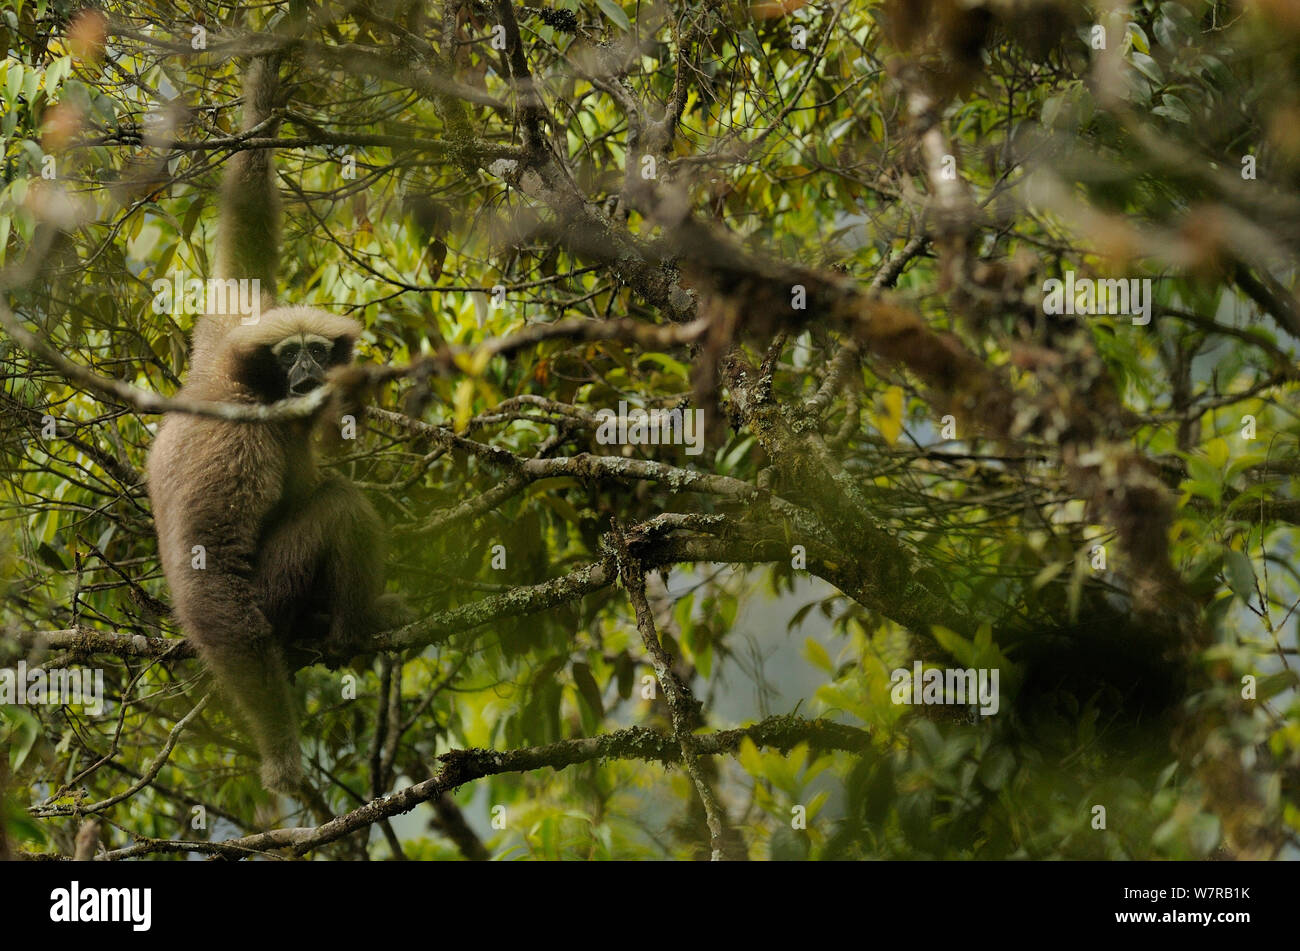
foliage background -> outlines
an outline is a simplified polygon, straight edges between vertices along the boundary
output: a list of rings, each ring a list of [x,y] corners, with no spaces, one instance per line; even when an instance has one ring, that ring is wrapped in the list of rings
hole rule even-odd
[[[1081,5],[1040,0],[892,3],[493,3],[104,3],[101,20],[62,0],[7,0],[0,11],[3,283],[16,320],[83,368],[153,393],[172,394],[185,370],[189,318],[153,311],[155,278],[209,273],[220,169],[239,138],[240,78],[247,53],[290,48],[292,93],[275,155],[286,213],[280,296],[361,319],[367,362],[413,368],[378,390],[361,438],[332,462],[364,487],[393,529],[389,580],[423,619],[403,645],[355,668],[356,699],[343,699],[344,673],[308,667],[297,674],[317,803],[275,802],[258,787],[253,751],[219,703],[183,721],[210,689],[195,661],[72,642],[73,633],[172,636],[141,470],[158,416],[65,374],[8,334],[2,345],[4,661],[102,666],[111,702],[98,718],[79,707],[3,706],[5,852],[74,854],[87,818],[100,855],[177,857],[277,827],[321,828],[331,815],[354,815],[347,832],[301,850],[319,858],[702,858],[1003,858],[1294,857],[1300,825],[1300,711],[1295,692],[1298,488],[1295,252],[1300,239],[1300,5],[1289,0]],[[641,696],[653,668],[624,584],[567,585],[618,548],[611,517],[633,538],[658,636],[678,676],[704,703],[702,734],[744,725],[716,714],[747,683],[788,683],[761,655],[778,638],[797,642],[820,682],[766,725],[690,771],[633,749],[472,778],[456,791],[433,787],[387,817],[356,816],[366,802],[439,776],[449,749],[521,750],[639,727],[682,741],[664,690]],[[989,719],[890,703],[889,672],[914,660],[1002,669],[1003,711]],[[705,453],[598,445],[589,414],[622,401],[645,407],[701,406],[710,420]],[[1152,279],[1155,319],[1044,317],[1041,282],[1065,274]],[[575,317],[606,329],[531,338],[530,330]],[[710,830],[700,786],[716,792],[726,833]],[[287,843],[261,839],[238,853],[275,852]],[[791,307],[793,284],[809,289],[806,310]],[[807,807],[807,829],[790,828],[794,805]],[[666,334],[637,336],[622,316]]]

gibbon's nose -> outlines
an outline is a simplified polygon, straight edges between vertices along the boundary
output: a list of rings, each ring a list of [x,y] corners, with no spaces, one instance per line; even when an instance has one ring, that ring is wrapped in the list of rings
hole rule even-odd
[[[311,358],[306,356],[300,356],[295,362],[288,374],[289,389],[291,395],[298,396],[304,395],[319,387],[324,382],[325,376],[324,369]]]

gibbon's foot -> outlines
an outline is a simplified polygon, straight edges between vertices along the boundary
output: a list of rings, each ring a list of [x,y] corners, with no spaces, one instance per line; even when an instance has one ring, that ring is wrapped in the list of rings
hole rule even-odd
[[[321,658],[320,662],[333,671],[348,665],[356,657],[372,657],[376,652],[369,637],[343,631],[336,631],[320,643]]]
[[[319,645],[322,657],[321,662],[331,669],[337,669],[356,659],[360,660],[365,667],[377,652],[372,639],[374,634],[400,627],[414,619],[401,595],[386,593],[376,598],[372,605],[369,619],[361,629],[336,624],[328,635]]]
[[[396,629],[414,621],[416,616],[406,603],[405,599],[400,594],[384,593],[377,598],[374,605],[374,628],[376,632]]]
[[[285,647],[286,666],[288,670],[290,683],[296,683],[296,676],[299,670],[320,664],[327,663],[324,641],[318,640],[292,642]]]
[[[286,753],[264,758],[261,767],[261,778],[263,786],[268,790],[290,795],[295,794],[305,780],[301,765],[301,754],[296,749],[292,754]]]

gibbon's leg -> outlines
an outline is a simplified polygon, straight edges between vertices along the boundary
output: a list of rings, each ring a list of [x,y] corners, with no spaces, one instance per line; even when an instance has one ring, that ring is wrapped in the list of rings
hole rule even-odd
[[[172,591],[176,620],[195,644],[221,690],[247,722],[262,759],[263,784],[270,788],[291,792],[302,774],[296,719],[282,653],[258,601],[254,563],[259,527],[283,484],[283,461],[256,423],[237,426],[204,419],[183,417],[164,421],[150,456],[148,478],[163,564]]]
[[[220,565],[210,565],[195,582],[203,586],[192,602],[182,596],[181,602],[198,603],[199,611],[179,611],[181,626],[195,641],[199,651],[220,687],[246,722],[260,753],[262,781],[267,788],[292,793],[302,779],[300,747],[295,709],[283,653],[253,596],[255,590],[250,578],[224,573]]]
[[[258,577],[262,600],[285,642],[299,641],[323,634],[322,651],[331,659],[343,659],[383,625],[375,610],[382,591],[383,550],[380,542],[381,522],[371,506],[353,485],[341,477],[327,476],[297,507],[283,517],[262,540],[258,563]]]

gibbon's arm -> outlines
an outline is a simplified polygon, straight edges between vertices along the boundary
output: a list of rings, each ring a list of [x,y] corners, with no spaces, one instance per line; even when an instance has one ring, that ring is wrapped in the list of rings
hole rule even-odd
[[[226,165],[220,195],[220,211],[215,276],[219,278],[258,279],[265,293],[274,298],[280,239],[279,202],[273,166],[273,149],[245,149],[231,156]],[[244,97],[241,131],[248,132],[270,119],[282,93],[279,78],[280,56],[264,56],[251,60],[243,85]],[[276,137],[279,122],[275,119],[253,137],[261,139]]]
[[[226,164],[219,196],[217,247],[213,277],[222,280],[254,280],[259,281],[261,310],[274,307],[280,236],[280,203],[275,181],[272,149],[246,149],[231,155]],[[240,131],[247,132],[267,123],[253,138],[272,138],[277,134],[279,122],[271,119],[284,94],[279,79],[281,55],[275,54],[252,58],[243,81],[244,102]],[[239,319],[237,315],[206,314],[196,324],[193,344],[194,362],[200,363]]]

